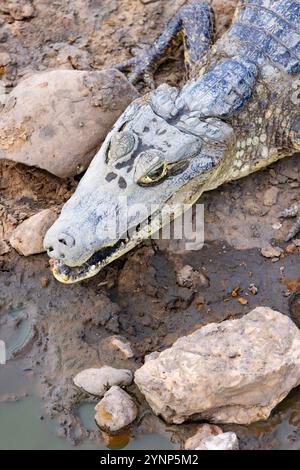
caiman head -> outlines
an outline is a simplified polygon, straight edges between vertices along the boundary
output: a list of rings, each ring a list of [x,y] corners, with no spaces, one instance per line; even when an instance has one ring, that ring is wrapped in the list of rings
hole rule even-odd
[[[192,205],[209,184],[212,174],[217,171],[232,139],[232,128],[219,119],[199,117],[199,113],[191,111],[185,103],[184,96],[178,89],[163,84],[155,91],[133,102],[118,120],[95,157],[79,184],[75,193],[64,206],[60,216],[46,234],[44,245],[50,257],[54,259],[53,273],[58,280],[65,283],[77,282],[95,275],[99,270],[137,245],[141,240],[148,238],[165,224],[164,209],[166,205],[177,207],[175,213],[183,210],[178,208]]]

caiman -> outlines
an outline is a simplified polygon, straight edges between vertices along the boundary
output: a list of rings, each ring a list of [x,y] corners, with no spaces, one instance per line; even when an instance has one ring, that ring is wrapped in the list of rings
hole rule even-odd
[[[165,224],[164,206],[176,207],[173,217],[197,201],[203,192],[216,188],[224,183],[246,176],[300,150],[300,0],[241,0],[238,6],[231,26],[219,40],[214,43],[214,15],[209,3],[195,1],[186,3],[169,22],[166,28],[150,47],[117,67],[130,73],[129,78],[133,83],[143,78],[152,87],[154,70],[183,42],[187,79],[181,89],[163,84],[132,103],[119,118],[82,178],[74,194],[64,206],[58,219],[46,234],[44,245],[50,257],[54,259],[53,273],[58,280],[65,283],[73,283],[93,276],[102,268],[131,249]],[[147,208],[147,214],[141,209],[128,216],[123,232],[113,238],[109,234],[115,219],[123,210],[124,200],[128,206],[140,205]],[[299,206],[289,209],[286,215],[298,215]],[[299,220],[292,234],[300,228]]]

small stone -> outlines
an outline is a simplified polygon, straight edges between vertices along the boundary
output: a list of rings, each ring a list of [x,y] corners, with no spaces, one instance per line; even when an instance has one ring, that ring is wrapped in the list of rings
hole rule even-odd
[[[192,287],[193,285],[193,276],[194,270],[192,266],[186,265],[177,273],[177,282],[179,286],[184,287]]]
[[[103,430],[107,432],[117,432],[130,424],[136,419],[138,412],[137,406],[128,394],[118,386],[113,386],[105,394],[102,400],[95,407],[96,412],[95,419],[98,426]]]
[[[278,198],[279,190],[276,186],[273,186],[271,187],[265,191],[263,198],[263,204],[266,206],[272,206],[275,204],[276,204]]]
[[[79,373],[74,377],[73,381],[76,386],[83,389],[87,392],[93,395],[98,396],[103,396],[107,390],[111,387],[115,385],[121,385],[125,386],[130,384],[132,382],[133,376],[131,371],[126,369],[118,369],[108,366],[104,366],[100,368],[92,368],[84,370]]]
[[[195,449],[197,450],[207,450],[214,451],[218,450],[220,451],[239,450],[239,446],[238,439],[235,433],[231,432],[227,432],[225,433],[219,434],[215,436],[211,436],[204,440],[203,441],[200,446]]]
[[[207,424],[203,424],[198,427],[197,432],[186,441],[184,446],[185,450],[194,450],[200,446],[202,442],[208,438],[208,437],[215,436],[222,433],[223,432],[221,428],[215,425]]]
[[[249,289],[248,287],[249,293],[250,291],[253,295],[257,295],[258,291],[257,285],[256,287],[254,284],[250,284]]]
[[[47,231],[57,218],[57,214],[50,209],[45,209],[22,222],[13,232],[9,241],[13,248],[15,248],[18,253],[25,256],[44,252],[43,241],[45,235]]]
[[[294,239],[293,242],[294,243],[296,247],[300,247],[300,239]]]
[[[261,255],[267,258],[279,258],[283,252],[283,250],[279,247],[274,247],[270,245],[267,245],[261,249]]]
[[[121,351],[121,352],[125,357],[127,359],[134,357],[134,355],[131,346],[129,342],[125,342],[120,339],[116,337],[112,337],[111,340],[111,345],[117,349]]]
[[[237,299],[240,304],[243,305],[247,305],[248,303],[247,299],[244,298],[244,297],[240,297]]]
[[[209,285],[209,279],[202,273],[196,270],[191,266],[190,265],[186,265],[177,272],[177,284],[181,287],[185,287],[190,288],[196,286],[208,287]]]
[[[296,252],[297,251],[297,247],[294,243],[290,243],[292,244],[287,245],[285,249],[286,253],[291,254]]]

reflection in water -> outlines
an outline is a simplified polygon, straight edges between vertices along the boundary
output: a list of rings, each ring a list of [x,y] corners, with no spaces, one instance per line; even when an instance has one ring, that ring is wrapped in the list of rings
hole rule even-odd
[[[260,439],[266,434],[272,434],[277,442],[276,447],[281,450],[300,450],[300,386],[297,389],[293,390],[283,402],[277,406],[268,420],[254,423],[248,427],[248,432],[256,437]]]

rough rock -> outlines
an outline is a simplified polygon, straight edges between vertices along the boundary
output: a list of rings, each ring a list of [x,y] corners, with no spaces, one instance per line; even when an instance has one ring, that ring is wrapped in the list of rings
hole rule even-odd
[[[222,433],[215,436],[211,436],[206,439],[205,438],[195,450],[212,450],[210,451],[218,450],[222,451],[229,450],[239,450],[239,446],[238,439],[235,433],[231,432],[225,432],[227,433]]]
[[[22,80],[9,95],[0,114],[1,123],[0,136],[0,159],[7,159],[44,169],[60,177],[66,177],[82,172],[89,164],[114,122],[132,100],[137,97],[137,91],[127,80],[123,74],[113,68],[102,71],[57,70],[35,74]]]
[[[185,450],[193,450],[197,448],[201,445],[203,441],[212,436],[215,436],[224,432],[222,430],[219,426],[208,424],[204,424],[199,426],[197,431],[194,435],[187,439],[184,446]]]
[[[181,423],[188,419],[203,419],[218,423],[229,423],[246,424],[268,418],[273,408],[295,387],[300,384],[300,332],[294,323],[286,316],[267,307],[259,307],[240,319],[228,320],[218,324],[213,323],[197,330],[192,334],[176,341],[172,347],[162,352],[157,359],[146,362],[135,374],[135,382],[155,413],[171,423]]]
[[[57,214],[50,209],[45,209],[29,218],[16,227],[9,240],[11,245],[21,254],[25,256],[44,252],[43,241],[45,235],[47,231],[57,218]]]
[[[100,368],[92,368],[84,370],[80,372],[74,377],[73,381],[75,385],[83,389],[87,392],[93,395],[99,396],[103,396],[107,390],[111,387],[115,385],[121,385],[125,386],[131,384],[133,377],[131,371],[126,369],[116,369],[112,367],[108,366],[104,366]]]
[[[118,386],[113,386],[105,394],[102,400],[95,407],[96,412],[95,418],[96,422],[101,429],[111,432],[116,432],[132,423],[136,419],[138,411],[136,405],[130,396]]]

